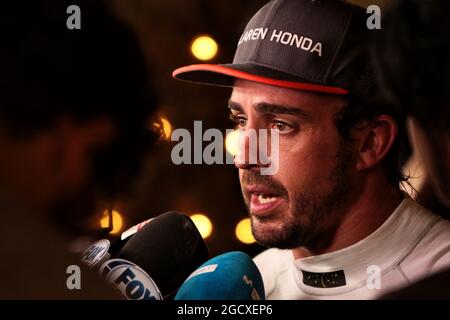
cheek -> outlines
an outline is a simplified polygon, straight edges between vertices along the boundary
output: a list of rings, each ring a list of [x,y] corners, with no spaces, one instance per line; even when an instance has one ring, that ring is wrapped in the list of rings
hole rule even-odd
[[[244,170],[240,169],[238,169],[238,172],[239,180],[242,181],[242,177],[244,172]]]
[[[327,143],[319,136],[313,138],[300,140],[294,145],[280,147],[280,164],[279,171],[276,177],[291,193],[295,189],[299,190],[307,188],[310,189],[317,187],[321,188],[327,181],[329,176],[335,165],[337,148],[335,143]]]

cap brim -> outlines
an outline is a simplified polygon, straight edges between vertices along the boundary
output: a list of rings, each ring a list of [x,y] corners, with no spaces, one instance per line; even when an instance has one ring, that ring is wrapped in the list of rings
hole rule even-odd
[[[271,69],[251,64],[195,64],[176,69],[172,74],[175,79],[204,84],[229,87],[233,86],[235,79],[242,79],[275,86],[286,88],[325,93],[343,95],[348,94],[348,90],[342,88],[305,82],[297,77]]]

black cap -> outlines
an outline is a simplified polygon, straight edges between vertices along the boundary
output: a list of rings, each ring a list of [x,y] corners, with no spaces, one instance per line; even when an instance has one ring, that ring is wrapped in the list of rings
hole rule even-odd
[[[200,64],[183,67],[174,71],[173,75],[176,79],[212,85],[232,86],[236,78],[249,80],[281,87],[344,95],[350,93],[368,100],[373,92],[373,83],[369,63],[366,41],[370,31],[365,24],[368,16],[363,8],[343,1],[335,0],[272,0],[259,10],[248,23],[239,40],[233,62],[229,64]]]

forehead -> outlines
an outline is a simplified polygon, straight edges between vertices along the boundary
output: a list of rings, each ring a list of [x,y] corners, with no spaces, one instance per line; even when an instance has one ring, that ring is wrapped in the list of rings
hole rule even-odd
[[[273,86],[245,80],[237,79],[234,84],[232,93],[230,98],[230,102],[237,103],[245,110],[260,103],[266,103],[284,105],[292,107],[297,107],[306,111],[316,113],[341,108],[345,103],[345,98],[341,96],[328,94],[317,93]]]

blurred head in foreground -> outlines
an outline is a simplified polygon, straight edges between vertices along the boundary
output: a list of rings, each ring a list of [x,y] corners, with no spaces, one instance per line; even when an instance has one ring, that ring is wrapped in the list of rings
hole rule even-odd
[[[1,41],[0,61],[0,196],[9,202],[19,205],[32,213],[75,231],[80,229],[99,204],[121,194],[130,187],[131,178],[138,172],[141,160],[154,139],[148,128],[148,121],[154,110],[156,101],[149,89],[146,78],[147,70],[139,48],[131,32],[109,14],[100,1],[40,1],[27,2],[26,6],[16,2],[9,2],[1,9],[0,26]],[[78,14],[79,28],[71,28]],[[71,4],[76,4],[78,8],[68,10]]]

